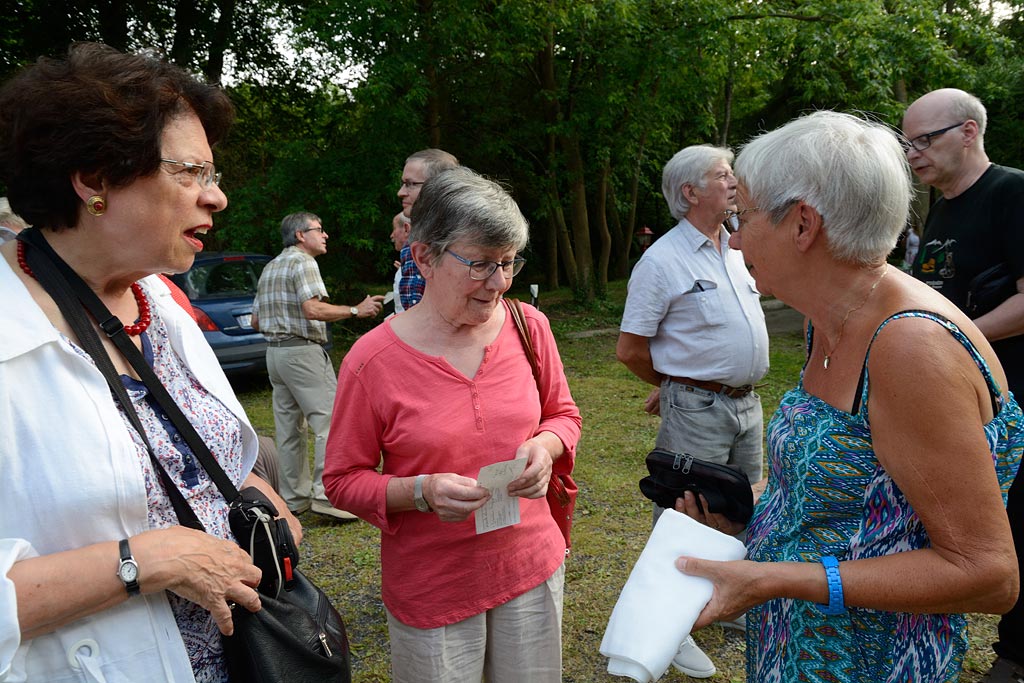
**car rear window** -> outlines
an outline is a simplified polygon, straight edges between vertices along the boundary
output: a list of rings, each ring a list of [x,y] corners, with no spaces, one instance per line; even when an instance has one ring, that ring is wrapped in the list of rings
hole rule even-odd
[[[189,298],[195,300],[247,296],[252,296],[256,294],[259,277],[265,265],[263,261],[243,261],[239,260],[197,265],[184,275],[184,288]]]

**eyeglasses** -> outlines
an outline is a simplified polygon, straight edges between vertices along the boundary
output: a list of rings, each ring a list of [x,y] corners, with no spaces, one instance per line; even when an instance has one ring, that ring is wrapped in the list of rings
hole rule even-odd
[[[730,210],[725,211],[725,220],[723,221],[730,233],[741,228],[744,222],[743,217],[751,213],[759,211],[759,207],[752,207],[736,211]]]
[[[469,277],[474,280],[479,281],[488,279],[497,269],[500,266],[505,277],[510,278],[514,277],[519,273],[526,262],[524,258],[517,257],[509,261],[502,262],[488,261],[484,260],[472,261],[468,260],[449,250],[447,252],[459,261],[469,267]]]
[[[208,189],[215,184],[219,186],[223,173],[217,172],[213,163],[205,161],[200,164],[169,159],[161,158],[160,162],[183,167],[183,171],[178,172],[186,172],[200,183],[203,188]]]
[[[304,230],[302,232],[318,231],[324,234],[326,234],[326,233],[325,229],[321,226],[316,226],[318,227],[311,227]]]
[[[403,180],[401,183],[401,188],[405,189],[410,190],[416,187],[422,186],[426,181],[407,181]]]
[[[912,139],[902,139],[901,144],[905,152],[909,152],[911,147],[918,151],[925,151],[930,147],[932,138],[937,137],[951,130],[964,125],[967,121],[965,120],[953,125],[937,130],[917,136]]]

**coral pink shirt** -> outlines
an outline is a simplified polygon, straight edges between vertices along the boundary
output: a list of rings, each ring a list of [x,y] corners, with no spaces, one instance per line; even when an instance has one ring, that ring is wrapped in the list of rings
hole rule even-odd
[[[573,463],[581,426],[580,414],[571,396],[548,321],[540,312],[525,303],[523,307],[541,368],[541,397],[513,321],[509,314],[496,340],[485,348],[483,361],[472,379],[461,374],[442,357],[427,355],[400,341],[387,321],[360,338],[346,356],[341,366],[323,477],[327,496],[335,506],[352,512],[382,529],[382,594],[387,609],[403,623],[418,628],[434,628],[463,620],[511,600],[545,581],[564,561],[565,543],[544,499],[520,499],[521,523],[477,536],[473,516],[460,523],[441,522],[435,514],[414,511],[386,513],[386,489],[389,478],[445,472],[476,478],[481,466],[512,459],[520,444],[544,430],[556,434],[566,447],[556,466],[562,472]]]

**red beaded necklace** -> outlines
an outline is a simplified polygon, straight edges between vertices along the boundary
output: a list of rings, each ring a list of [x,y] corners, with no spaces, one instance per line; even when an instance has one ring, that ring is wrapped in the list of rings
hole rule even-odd
[[[151,321],[150,305],[144,294],[140,285],[136,282],[131,284],[132,292],[139,310],[139,317],[137,323],[130,325],[125,325],[124,329],[127,334],[133,336],[139,335],[146,331],[150,325]],[[36,277],[27,263],[25,256],[25,246],[23,242],[18,241],[17,246],[17,261],[22,270],[32,278]]]

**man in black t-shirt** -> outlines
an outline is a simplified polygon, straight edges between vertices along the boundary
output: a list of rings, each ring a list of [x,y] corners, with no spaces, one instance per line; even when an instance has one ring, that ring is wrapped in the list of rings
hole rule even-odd
[[[958,89],[941,89],[926,94],[911,104],[902,119],[908,162],[921,181],[936,188],[943,195],[930,207],[917,256],[912,267],[913,275],[942,293],[964,311],[968,312],[968,288],[974,277],[994,266],[1005,264],[1018,283],[995,308],[973,320],[991,343],[1004,369],[1010,389],[1018,400],[1024,400],[1024,292],[1024,173],[1020,170],[991,164],[983,146],[987,115],[979,99]],[[1024,676],[1024,601],[1020,601],[999,623],[999,640],[993,647],[999,655],[990,680],[1017,680],[1010,675]],[[1020,562],[1024,544],[1024,476],[1018,476],[1010,490],[1007,509]]]

